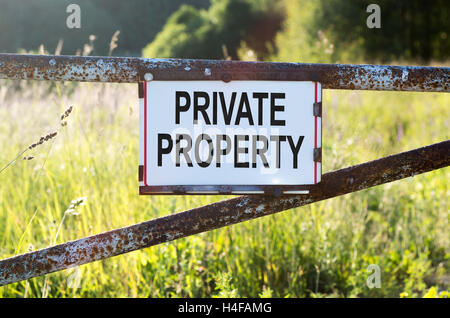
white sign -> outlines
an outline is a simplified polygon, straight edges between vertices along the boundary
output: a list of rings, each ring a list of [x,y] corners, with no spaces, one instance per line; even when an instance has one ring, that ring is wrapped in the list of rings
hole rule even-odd
[[[314,148],[321,148],[321,116],[314,112],[314,104],[321,103],[321,85],[315,82],[285,81],[232,81],[228,83],[221,81],[155,81],[147,81],[144,86],[144,97],[140,101],[140,163],[142,167],[140,184],[142,193],[165,193],[178,186],[189,186],[190,192],[214,193],[214,186],[239,186],[239,193],[255,193],[255,186],[275,186],[312,185],[321,181],[321,163],[314,160]]]

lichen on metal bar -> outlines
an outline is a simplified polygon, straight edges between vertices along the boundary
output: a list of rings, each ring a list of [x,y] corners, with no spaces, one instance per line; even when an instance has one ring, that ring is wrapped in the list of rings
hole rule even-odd
[[[227,82],[234,80],[273,80],[296,81],[317,81],[322,83],[323,88],[328,89],[374,90],[445,92],[450,92],[450,67],[444,67],[368,65],[336,64],[284,63],[180,59],[152,59],[133,57],[94,57],[38,55],[0,54],[0,79],[26,79],[64,81],[115,82],[137,83],[144,80],[145,74],[151,73],[154,80],[220,80]]]

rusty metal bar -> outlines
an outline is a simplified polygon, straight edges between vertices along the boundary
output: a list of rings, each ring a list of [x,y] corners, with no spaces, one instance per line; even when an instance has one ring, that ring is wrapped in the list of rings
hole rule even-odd
[[[251,196],[242,196],[141,223],[58,245],[44,249],[6,259],[0,261],[0,286],[118,255],[195,234],[215,229],[319,201],[357,191],[444,167],[450,166],[450,139],[443,142],[328,173],[323,176],[322,182],[307,195],[285,195],[280,197],[259,195]]]
[[[0,54],[0,79],[27,79],[65,81],[120,82],[136,83],[144,80],[145,73],[152,73],[154,80],[266,80],[303,81],[307,80],[322,82],[323,88],[330,89],[377,90],[443,92],[450,92],[450,67],[398,66],[368,65],[324,64],[253,62],[213,60],[173,59],[151,59],[132,57],[95,57],[9,54]]]

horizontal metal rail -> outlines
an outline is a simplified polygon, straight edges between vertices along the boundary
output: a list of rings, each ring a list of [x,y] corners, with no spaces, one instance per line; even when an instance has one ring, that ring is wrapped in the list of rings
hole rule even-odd
[[[214,60],[174,59],[151,59],[132,57],[96,57],[0,54],[0,79],[33,79],[38,80],[136,83],[143,80],[146,73],[151,73],[154,80],[252,80],[317,81],[322,83],[323,88],[329,89],[375,90],[445,92],[450,92],[450,67],[360,65],[254,62]]]
[[[203,232],[215,229],[319,201],[372,187],[429,171],[445,167],[450,165],[450,139],[443,142],[328,173],[323,176],[322,182],[307,195],[287,195],[278,197],[270,196],[242,196],[156,219],[92,236],[6,259],[0,261],[0,286],[103,259]]]

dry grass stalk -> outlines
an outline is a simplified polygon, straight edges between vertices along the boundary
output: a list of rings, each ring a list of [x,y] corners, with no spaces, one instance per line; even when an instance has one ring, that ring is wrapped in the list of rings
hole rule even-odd
[[[7,169],[9,167],[13,164],[21,157],[25,154],[26,151],[34,149],[39,146],[50,140],[55,138],[58,134],[58,132],[60,128],[57,128],[59,129],[55,131],[47,134],[48,135],[42,136],[40,137],[39,141],[33,143],[19,153],[14,159],[7,163],[4,167],[0,169],[0,173]],[[60,119],[60,123],[61,127],[63,127],[67,125],[67,121],[64,119],[68,118],[71,113],[73,109],[73,106],[69,106],[64,112],[61,116]],[[34,159],[34,156],[24,156],[23,159],[24,160],[28,161]]]
[[[120,32],[118,29],[113,35],[110,42],[109,49],[109,56],[111,56],[112,52],[118,47],[117,43]]]

